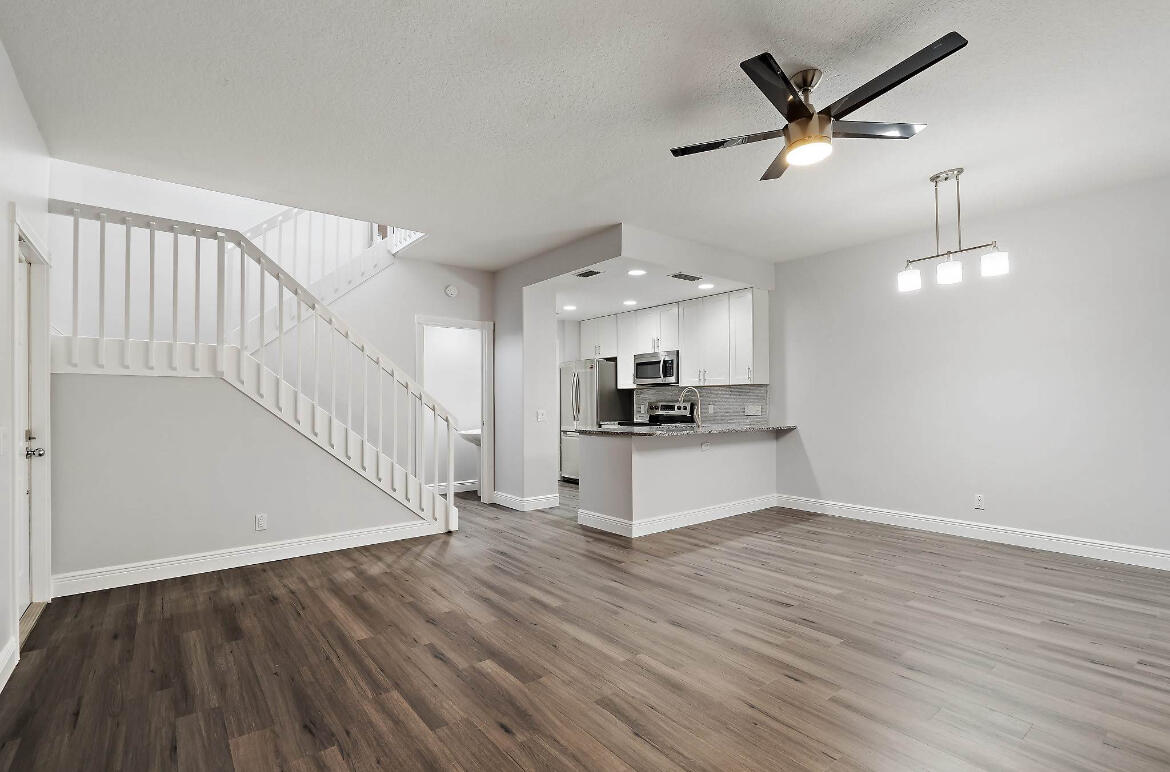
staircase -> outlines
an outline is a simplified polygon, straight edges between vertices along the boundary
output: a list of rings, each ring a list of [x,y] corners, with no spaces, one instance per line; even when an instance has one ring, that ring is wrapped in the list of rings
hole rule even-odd
[[[335,298],[378,266],[422,234],[394,229],[358,228],[354,221],[335,218],[336,258],[348,251],[351,258],[326,264],[327,249],[314,269],[313,253],[297,256],[300,230],[312,233],[315,221],[325,234],[328,216],[292,209],[250,231],[270,247],[276,241],[278,261],[239,231],[52,199],[49,213],[70,219],[72,231],[72,329],[52,339],[52,372],[121,375],[221,378],[434,527],[434,533],[457,530],[458,514],[454,499],[454,420],[440,404],[333,312],[315,290],[332,288]],[[347,250],[339,247],[347,227],[354,240]],[[294,234],[291,253],[280,243],[290,230]]]
[[[244,231],[243,235],[257,246],[295,279],[311,291],[325,304],[330,304],[392,264],[399,252],[424,237],[424,233],[295,208],[290,208]],[[272,302],[266,309],[266,326],[272,336],[275,329],[276,304]],[[257,341],[258,313],[248,320],[250,340]],[[292,306],[287,310],[286,324],[296,321]],[[228,340],[238,340],[238,328],[229,332]],[[229,244],[229,255],[236,248]]]

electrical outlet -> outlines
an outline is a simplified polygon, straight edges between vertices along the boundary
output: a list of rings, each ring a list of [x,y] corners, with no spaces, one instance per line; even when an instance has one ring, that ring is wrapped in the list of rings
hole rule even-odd
[[[713,414],[714,410],[714,405],[709,403],[706,407],[705,413],[709,416]]]
[[[974,510],[985,510],[984,501],[984,494],[975,494],[974,499]]]
[[[267,513],[259,513],[255,515],[255,531],[262,531],[267,529]]]
[[[544,422],[546,419],[546,411],[543,409],[538,409],[536,412],[536,420],[539,422]]]
[[[711,446],[711,442],[702,442],[701,445],[701,452],[706,452],[710,450]]]
[[[744,416],[762,416],[762,406],[758,404],[748,404],[744,406]]]

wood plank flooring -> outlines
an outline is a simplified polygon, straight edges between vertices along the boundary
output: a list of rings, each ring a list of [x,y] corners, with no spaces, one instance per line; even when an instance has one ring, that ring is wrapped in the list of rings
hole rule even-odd
[[[574,488],[564,488],[562,508],[524,514],[464,500],[458,534],[406,541],[59,599],[46,608],[0,701],[0,770],[159,769],[476,769],[1109,770],[1170,768],[1170,573],[786,510],[768,510],[631,541],[576,525]]]

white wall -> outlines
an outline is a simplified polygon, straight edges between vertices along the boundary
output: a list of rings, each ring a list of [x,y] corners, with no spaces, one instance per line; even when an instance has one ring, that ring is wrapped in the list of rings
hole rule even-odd
[[[429,326],[424,326],[423,365],[420,382],[425,389],[446,408],[455,419],[457,429],[475,429],[481,427],[482,403],[482,331],[478,329]],[[458,437],[455,442],[455,480],[460,481],[479,481],[479,446]]]
[[[778,486],[780,493],[1156,548],[1170,548],[1166,471],[1170,455],[1170,253],[1170,179],[1160,179],[968,223],[966,243],[997,239],[1012,255],[1011,275],[980,279],[977,259],[967,259],[962,284],[940,288],[925,271],[923,290],[906,296],[895,292],[895,275],[905,259],[933,252],[932,231],[777,265],[774,328],[773,403],[798,430],[779,439]],[[974,494],[986,495],[986,511],[973,511]]]
[[[46,211],[49,186],[49,160],[45,145],[22,93],[4,48],[0,44],[0,205],[3,209],[0,229],[0,388],[0,434],[9,445],[0,449],[0,652],[15,652],[16,631],[13,601],[13,481],[12,454],[24,451],[23,432],[14,426],[13,397],[13,333],[12,286],[15,257],[12,252],[13,236],[9,207],[14,202],[43,240],[47,239],[48,224]],[[8,663],[0,653],[0,687],[6,679]]]
[[[215,378],[128,377],[57,374],[52,377],[52,405],[54,426],[52,559],[54,577],[61,574],[417,520],[417,516],[226,383]],[[268,530],[254,530],[254,515],[261,512],[268,514]]]

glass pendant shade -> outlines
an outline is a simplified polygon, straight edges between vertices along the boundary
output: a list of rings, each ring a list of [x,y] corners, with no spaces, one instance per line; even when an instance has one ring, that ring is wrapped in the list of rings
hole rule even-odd
[[[1010,266],[1009,259],[1009,253],[998,249],[983,255],[981,259],[981,276],[986,277],[1005,275],[1009,273]]]
[[[936,274],[936,279],[938,284],[943,285],[956,284],[961,282],[963,277],[963,267],[961,262],[952,260],[947,260],[938,264]]]
[[[912,292],[920,289],[922,285],[921,273],[919,269],[908,268],[898,273],[897,278],[897,286],[899,292]]]

